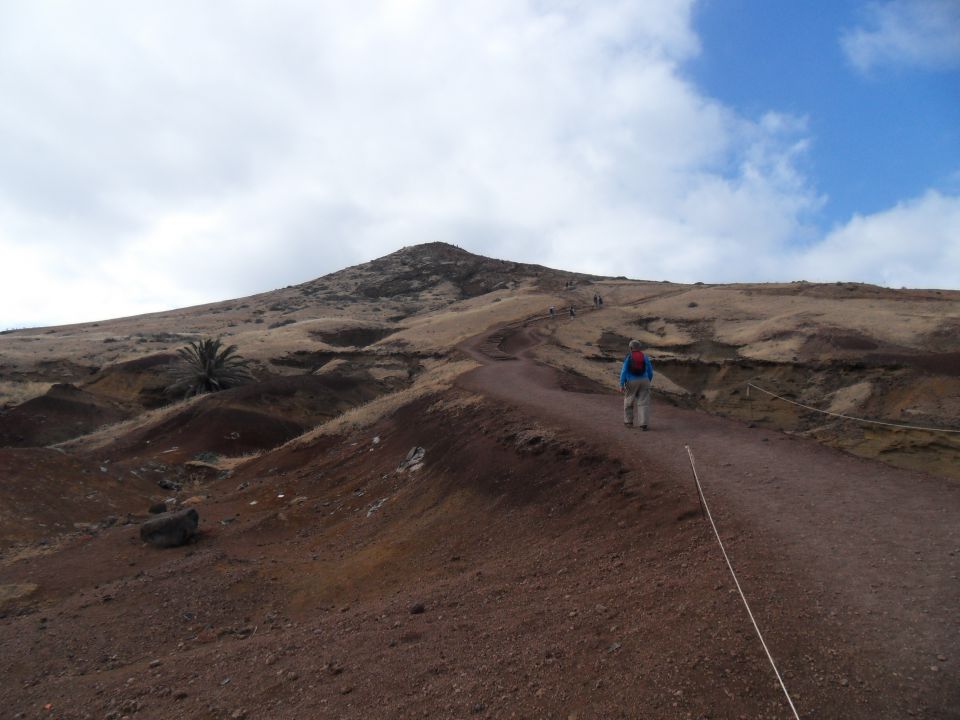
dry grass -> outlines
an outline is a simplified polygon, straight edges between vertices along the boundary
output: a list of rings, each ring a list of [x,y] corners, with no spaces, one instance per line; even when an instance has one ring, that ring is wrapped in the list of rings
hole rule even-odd
[[[339,416],[324,423],[289,441],[285,446],[292,447],[304,447],[320,436],[342,434],[369,426],[398,409],[420,398],[437,393],[450,388],[457,377],[477,367],[478,363],[468,360],[450,362],[444,361],[427,361],[425,370],[410,387],[378,398],[347,411]]]
[[[53,383],[26,381],[22,382],[12,381],[4,381],[0,383],[0,407],[7,405],[16,405],[37,397],[44,395],[51,387]]]
[[[832,393],[830,399],[830,406],[826,409],[830,412],[845,414],[859,411],[864,405],[869,398],[873,391],[873,383],[867,381],[863,381],[840,389]]]
[[[173,403],[163,407],[143,412],[133,418],[99,428],[93,432],[52,446],[66,451],[89,451],[103,448],[121,436],[161,421],[174,414],[204,399],[207,395],[202,395]]]
[[[873,298],[845,298],[843,288],[838,288],[836,298],[785,293],[798,291],[796,287],[771,285],[696,288],[685,294],[653,302],[649,306],[651,312],[663,318],[711,322],[715,341],[745,346],[742,355],[774,361],[790,361],[802,339],[796,338],[771,342],[771,336],[790,331],[804,335],[813,328],[828,328],[860,333],[884,342],[907,347],[924,347],[926,337],[946,320],[960,318],[960,301],[951,299],[936,303],[895,295]],[[694,308],[687,306],[692,302],[698,303]]]
[[[240,465],[248,461],[254,460],[262,455],[264,451],[260,450],[254,452],[246,453],[238,456],[220,457],[212,464],[220,470],[225,471],[232,472]]]
[[[457,412],[466,409],[474,409],[484,405],[486,401],[482,394],[464,391],[451,398],[442,398],[433,403],[428,410],[429,413],[442,413]]]
[[[584,376],[614,391],[618,386],[621,360],[604,363],[586,359],[579,349],[564,347],[553,343],[549,343],[534,349],[534,355],[539,361],[566,372],[570,372]],[[675,383],[662,371],[655,367],[654,392],[676,395],[684,395],[689,392]]]
[[[456,303],[439,311],[411,319],[408,328],[380,342],[385,344],[402,341],[423,352],[445,351],[459,343],[491,327],[538,314],[545,314],[551,304],[560,306],[570,301],[558,295],[537,294],[527,289],[498,291]]]
[[[818,329],[864,335],[879,341],[910,348],[924,348],[930,334],[960,320],[960,300],[957,293],[944,293],[936,303],[913,297],[908,293],[877,297],[845,297],[845,288],[824,289],[821,295],[800,295],[800,286],[782,285],[675,286],[667,285],[634,284],[620,287],[618,292],[605,291],[606,307],[598,313],[587,313],[573,321],[557,324],[556,338],[568,347],[589,349],[587,342],[596,343],[604,329],[654,346],[683,345],[707,338],[719,343],[740,346],[742,357],[790,363],[809,335]],[[631,305],[626,296],[649,299]],[[602,284],[595,286],[604,293]]]

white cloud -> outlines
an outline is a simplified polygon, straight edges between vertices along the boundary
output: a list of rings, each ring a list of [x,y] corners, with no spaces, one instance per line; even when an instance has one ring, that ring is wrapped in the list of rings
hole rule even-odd
[[[4,274],[17,277],[0,285],[0,326],[90,320],[245,295],[308,279],[421,241],[444,240],[486,254],[605,274],[683,280],[777,279],[794,243],[814,239],[808,220],[824,202],[802,172],[810,137],[804,119],[772,112],[749,119],[703,95],[678,69],[700,51],[691,23],[692,0],[595,0],[521,0],[333,2],[100,1],[0,4],[0,250]]]
[[[956,288],[960,279],[960,197],[945,196],[932,190],[921,197],[901,203],[889,210],[864,217],[857,216],[844,226],[833,231],[818,245],[798,257],[796,267],[803,277],[813,280],[846,280],[865,276],[877,283],[893,287],[927,287]]]
[[[867,72],[879,67],[903,66],[927,69],[943,69],[960,67],[960,3],[956,0],[887,0],[868,4],[864,24],[843,34],[841,44],[850,62],[860,71]]]

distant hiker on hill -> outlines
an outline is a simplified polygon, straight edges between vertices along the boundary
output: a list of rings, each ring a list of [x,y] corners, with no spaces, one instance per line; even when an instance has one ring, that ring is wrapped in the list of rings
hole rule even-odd
[[[595,293],[594,293],[593,297],[593,301],[594,307],[599,307],[599,295]]]
[[[569,314],[571,318],[575,317],[575,315],[576,315],[574,306],[571,305],[569,309]]]
[[[624,424],[628,427],[639,427],[643,432],[648,429],[653,371],[650,359],[641,349],[641,343],[635,339],[629,342],[629,351],[624,360],[620,375],[620,391],[625,393],[624,400]]]
[[[603,299],[601,295],[597,293],[597,304],[599,308],[603,308]]]
[[[549,315],[551,319],[555,318],[556,310],[555,311],[555,306],[551,305],[549,308]]]

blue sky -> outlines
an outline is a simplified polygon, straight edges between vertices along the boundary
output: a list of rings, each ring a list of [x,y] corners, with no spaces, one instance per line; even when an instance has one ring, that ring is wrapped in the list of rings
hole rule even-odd
[[[960,190],[960,74],[956,63],[930,67],[906,63],[885,64],[862,71],[852,64],[843,47],[843,35],[871,20],[870,4],[845,0],[816,0],[801,2],[750,0],[704,0],[694,11],[693,25],[701,40],[702,53],[686,67],[691,79],[706,92],[750,117],[774,109],[807,119],[811,142],[807,168],[827,200],[817,218],[825,229],[847,221],[854,213],[871,214],[893,205],[900,199],[918,196],[932,186],[954,193]],[[952,29],[960,39],[960,25]]]
[[[225,4],[175,0],[0,3],[0,328],[99,320],[237,297],[307,280],[417,243],[444,240],[481,254],[606,275],[688,282],[791,281],[860,281],[892,286],[960,288],[960,0],[590,0],[354,0],[255,0]]]

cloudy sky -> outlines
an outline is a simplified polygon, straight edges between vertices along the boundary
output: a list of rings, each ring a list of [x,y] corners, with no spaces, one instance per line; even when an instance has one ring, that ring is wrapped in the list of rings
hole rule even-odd
[[[296,283],[421,242],[442,240],[482,254],[595,273],[677,281],[856,280],[887,285],[960,288],[960,0],[632,0],[400,0],[368,1],[0,0],[0,328],[94,320],[230,298]]]

